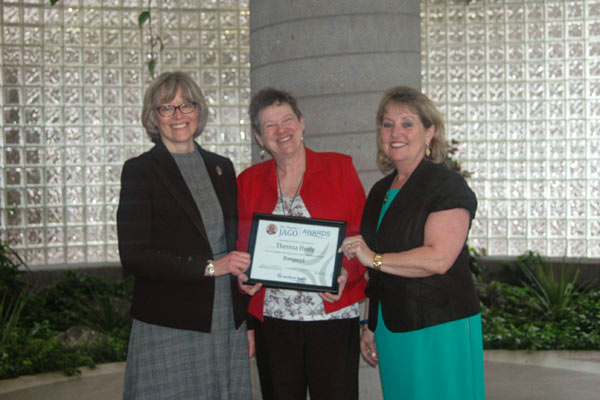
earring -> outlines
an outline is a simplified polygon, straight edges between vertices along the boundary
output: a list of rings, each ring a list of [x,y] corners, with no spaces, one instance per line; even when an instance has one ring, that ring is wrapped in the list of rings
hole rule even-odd
[[[426,157],[430,157],[431,153],[431,151],[429,145],[429,143],[426,148],[426,149],[425,153]]]
[[[265,151],[264,148],[261,148],[260,152],[260,156],[261,160],[264,160]]]

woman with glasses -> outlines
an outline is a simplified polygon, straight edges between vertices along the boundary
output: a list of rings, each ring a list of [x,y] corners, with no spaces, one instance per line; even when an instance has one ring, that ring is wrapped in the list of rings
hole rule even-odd
[[[200,89],[188,75],[180,72],[163,73],[154,81],[145,94],[142,112],[142,123],[155,146],[147,152],[126,162],[122,170],[120,200],[117,217],[120,256],[124,270],[134,276],[135,283],[131,309],[133,320],[125,377],[124,399],[252,399],[251,391],[246,327],[244,323],[248,302],[237,288],[236,277],[248,268],[250,257],[246,252],[234,251],[237,228],[237,200],[236,176],[231,161],[201,148],[193,139],[202,133],[208,118],[207,104]]]

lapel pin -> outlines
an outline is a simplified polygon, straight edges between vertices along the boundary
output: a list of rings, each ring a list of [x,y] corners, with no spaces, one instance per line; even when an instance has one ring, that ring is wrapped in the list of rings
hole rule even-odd
[[[219,176],[221,176],[223,172],[221,167],[220,166],[216,166],[216,171]]]

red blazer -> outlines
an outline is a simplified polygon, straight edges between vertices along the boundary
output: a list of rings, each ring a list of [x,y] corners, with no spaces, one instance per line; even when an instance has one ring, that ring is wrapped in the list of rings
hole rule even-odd
[[[339,220],[347,222],[346,237],[359,234],[360,222],[365,201],[365,193],[350,156],[337,153],[317,153],[306,148],[306,169],[300,194],[312,218]],[[237,250],[247,251],[253,215],[254,212],[272,213],[278,198],[278,188],[274,160],[269,160],[246,169],[238,178],[238,212],[239,216]],[[348,272],[348,280],[340,300],[334,303],[324,302],[325,311],[329,313],[345,307],[363,299],[366,282],[364,275],[365,269],[356,259],[350,260],[343,258],[342,265]],[[264,321],[263,311],[265,292],[264,287],[250,299],[249,313]]]

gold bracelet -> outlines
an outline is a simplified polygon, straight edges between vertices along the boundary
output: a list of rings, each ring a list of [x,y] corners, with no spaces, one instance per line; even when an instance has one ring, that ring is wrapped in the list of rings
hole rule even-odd
[[[380,271],[382,264],[382,254],[380,254],[376,253],[373,260],[373,268],[378,271]]]

